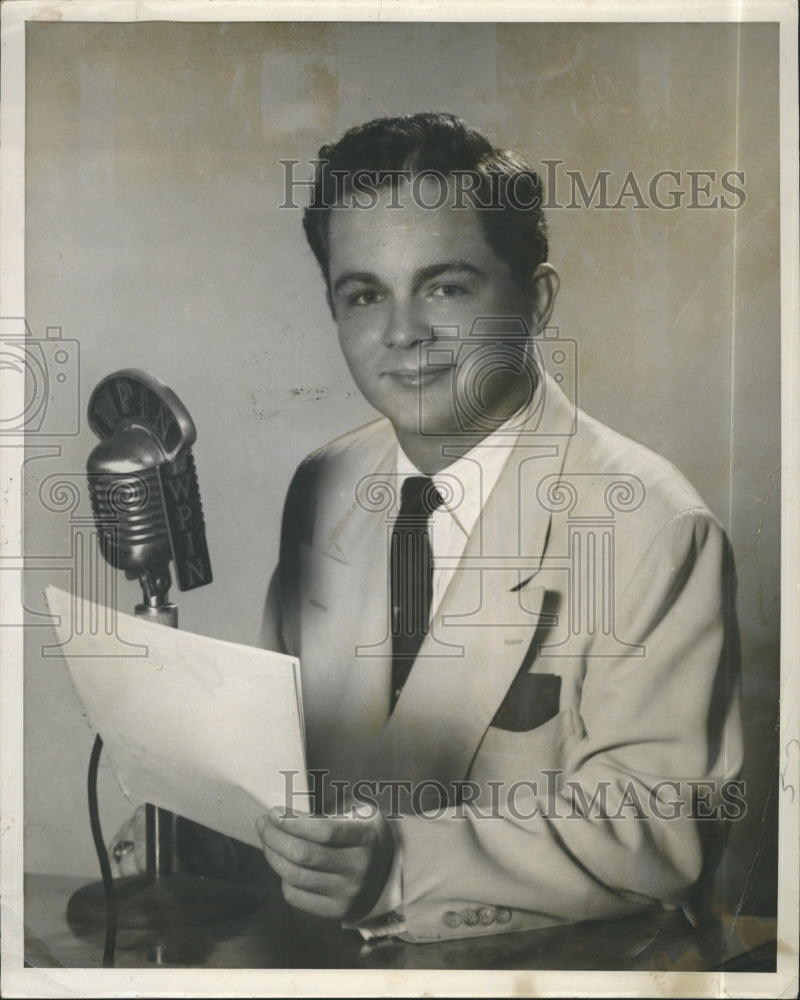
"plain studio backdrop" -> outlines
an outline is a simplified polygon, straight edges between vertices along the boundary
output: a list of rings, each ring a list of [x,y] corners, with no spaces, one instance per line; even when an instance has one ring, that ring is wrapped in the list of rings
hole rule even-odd
[[[150,370],[175,390],[198,425],[196,458],[214,575],[214,584],[183,595],[174,590],[184,628],[226,639],[255,643],[267,581],[275,563],[283,498],[294,468],[308,451],[373,416],[345,370],[315,261],[304,242],[300,209],[285,208],[285,159],[299,160],[295,176],[305,179],[320,144],[375,116],[433,109],[456,112],[499,144],[519,149],[550,177],[551,260],[563,278],[552,322],[577,353],[577,378],[567,371],[569,388],[587,412],[666,456],[690,479],[730,533],[739,571],[748,811],[734,826],[718,885],[728,907],[764,915],[774,908],[777,748],[779,630],[780,408],[778,118],[778,27],[766,24],[357,24],[29,23],[27,27],[26,244],[26,315],[35,339],[58,326],[70,355],[73,401],[61,398],[35,444],[26,463],[25,541],[29,558],[25,675],[25,866],[28,871],[95,876],[98,871],[89,831],[84,781],[92,739],[60,658],[41,654],[54,640],[41,591],[48,581],[69,587],[74,523],[88,512],[81,474],[95,440],[84,420],[89,393],[102,377],[125,366]],[[616,209],[571,204],[569,171],[579,171],[587,187],[604,170],[613,205],[630,170],[646,203],[631,195]],[[104,766],[100,792],[106,840],[132,810]],[[674,210],[653,205],[648,183],[664,169],[658,196],[668,205],[670,189],[684,192]],[[141,591],[119,575],[120,609],[131,611]],[[735,169],[745,196],[723,192],[721,176]],[[74,483],[77,494],[53,489],[60,480]],[[236,719],[219,719],[236,738]]]

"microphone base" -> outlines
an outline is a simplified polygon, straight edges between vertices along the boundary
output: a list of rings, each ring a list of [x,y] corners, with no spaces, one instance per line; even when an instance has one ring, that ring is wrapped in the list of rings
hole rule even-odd
[[[143,874],[114,879],[118,929],[155,930],[219,922],[246,915],[260,906],[264,901],[239,885],[222,880],[179,873],[157,878]],[[79,935],[95,932],[107,924],[107,904],[102,882],[95,882],[83,887],[72,895],[67,905],[67,921],[73,932]]]

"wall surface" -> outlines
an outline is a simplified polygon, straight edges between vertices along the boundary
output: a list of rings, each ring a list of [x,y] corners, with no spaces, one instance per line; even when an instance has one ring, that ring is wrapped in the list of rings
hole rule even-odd
[[[549,177],[551,260],[563,279],[553,321],[577,346],[577,399],[590,414],[663,453],[688,476],[729,531],[739,567],[749,812],[733,831],[721,889],[732,906],[747,884],[749,912],[766,913],[773,906],[776,746],[771,742],[778,692],[780,387],[777,27],[760,24],[568,25],[32,23],[27,30],[26,315],[36,337],[54,325],[80,350],[80,412],[98,379],[123,366],[150,369],[178,393],[199,427],[195,449],[215,583],[179,597],[182,627],[222,638],[254,642],[269,573],[275,561],[282,499],[295,465],[309,450],[372,416],[344,366],[314,260],[303,241],[300,211],[276,208],[286,199],[282,159],[307,161],[348,126],[379,115],[438,108],[458,113],[497,143],[519,149]],[[50,567],[29,572],[25,696],[25,860],[28,871],[96,873],[83,787],[91,740],[61,660],[40,654],[53,635],[41,622],[44,583],[69,584],[70,510],[45,501],[49,476],[81,474],[94,440],[83,419],[80,434],[59,439],[59,455],[32,452],[26,466],[26,552]],[[645,206],[632,194],[614,208],[572,207],[571,170],[587,183],[606,170],[609,203],[617,202],[630,169],[644,192]],[[100,787],[107,840],[131,809],[104,768]],[[684,192],[676,209],[654,206],[647,185],[663,169],[657,197],[669,205],[671,189]],[[721,174],[742,170],[746,199],[721,190]],[[138,598],[138,585],[120,581],[120,607],[129,610]],[[714,180],[692,193],[690,170],[715,172]],[[699,208],[721,193],[738,208]]]

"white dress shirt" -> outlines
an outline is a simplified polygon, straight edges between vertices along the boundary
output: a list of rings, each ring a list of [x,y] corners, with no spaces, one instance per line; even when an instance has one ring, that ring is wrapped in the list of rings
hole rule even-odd
[[[429,620],[430,623],[454,574],[469,537],[489,496],[496,484],[512,450],[516,445],[529,410],[527,406],[511,417],[488,437],[456,459],[448,466],[430,477],[445,502],[430,516],[429,529],[433,559],[433,588]],[[396,468],[397,478],[396,493],[399,498],[403,482],[409,477],[423,475],[410,460],[398,442]],[[391,514],[396,517],[399,510],[399,500]]]

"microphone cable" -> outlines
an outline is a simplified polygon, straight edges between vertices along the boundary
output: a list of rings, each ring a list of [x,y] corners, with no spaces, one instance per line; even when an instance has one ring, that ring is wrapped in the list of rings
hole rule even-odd
[[[115,967],[115,954],[117,923],[117,913],[116,896],[110,864],[102,833],[99,815],[97,789],[98,766],[103,744],[101,737],[97,735],[92,749],[88,772],[88,794],[90,825],[100,867],[104,892],[106,900],[106,933],[103,957],[103,967]]]

